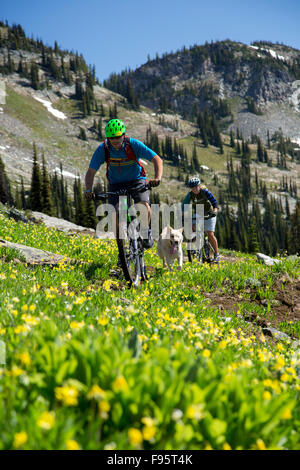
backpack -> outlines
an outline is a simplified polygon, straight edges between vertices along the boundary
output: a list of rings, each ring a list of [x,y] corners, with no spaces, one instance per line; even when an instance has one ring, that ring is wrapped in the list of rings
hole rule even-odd
[[[117,162],[118,162],[118,171],[120,174],[121,168],[121,164],[130,161],[128,160],[133,160],[140,166],[141,170],[141,176],[145,177],[146,173],[144,168],[142,164],[138,161],[136,156],[130,144],[130,138],[126,136],[124,137],[126,158],[116,159],[118,158],[110,158],[110,152],[108,143],[107,138],[104,142],[105,157],[106,167],[106,175],[108,182],[109,180],[108,175],[109,165],[111,160]]]

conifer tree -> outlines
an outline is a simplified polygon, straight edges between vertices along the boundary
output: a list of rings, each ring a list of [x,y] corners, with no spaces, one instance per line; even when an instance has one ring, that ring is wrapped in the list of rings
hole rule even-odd
[[[14,205],[15,205],[17,209],[22,209],[21,193],[20,192],[17,186],[16,185],[15,192],[15,196],[14,201],[15,201]]]
[[[5,166],[0,156],[0,201],[4,204],[9,203],[7,204],[11,204],[13,203],[13,199],[11,193],[10,184],[7,176],[5,170]]]
[[[26,210],[25,209],[27,208],[26,199],[24,184],[24,181],[22,176],[21,178],[21,199],[22,209]]]
[[[84,224],[86,227],[93,228],[95,229],[98,222],[98,221],[95,214],[95,205],[92,199],[84,199],[85,203],[85,210],[86,214],[85,219],[85,224]]]
[[[256,221],[254,216],[252,216],[251,219],[251,221],[249,229],[249,242],[248,240],[249,251],[250,253],[254,253],[259,251],[259,245],[257,233]]]
[[[200,169],[200,166],[198,161],[196,147],[195,143],[194,142],[192,157],[192,166],[197,173]]]
[[[103,137],[102,124],[102,117],[100,117],[98,123],[98,131],[99,139],[101,139],[102,141]]]
[[[290,249],[292,254],[300,254],[300,201],[297,201],[294,212],[291,216],[290,221],[290,228],[289,233]]]
[[[31,72],[30,70],[31,76],[30,75],[31,81],[31,85],[35,90],[39,90],[40,87],[39,82],[38,66],[33,62],[31,64]]]
[[[52,196],[50,186],[50,182],[47,170],[46,165],[44,154],[43,153],[42,162],[42,212],[50,216],[53,216],[53,207]]]
[[[79,139],[86,141],[87,141],[87,138],[86,133],[84,128],[80,127],[79,130],[80,128],[80,132],[78,138],[79,136]]]
[[[42,180],[39,163],[38,162],[38,157],[37,152],[36,145],[37,144],[33,143],[33,163],[31,180],[30,197],[30,210],[37,211],[41,212],[43,207],[42,204]]]
[[[233,129],[231,129],[230,134],[230,144],[231,148],[233,148],[234,150],[235,146],[235,142]]]
[[[258,136],[257,141],[257,161],[259,162],[263,162],[264,160],[264,149],[260,138]]]
[[[75,214],[75,224],[84,226],[85,224],[86,214],[86,210],[83,198],[82,188],[80,178],[79,176],[75,179],[74,184],[74,192]]]

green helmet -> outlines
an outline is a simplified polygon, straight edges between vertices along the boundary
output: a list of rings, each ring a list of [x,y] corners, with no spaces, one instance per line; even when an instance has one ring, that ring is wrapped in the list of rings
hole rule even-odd
[[[120,136],[124,134],[126,129],[124,124],[121,120],[117,119],[111,119],[107,124],[105,128],[105,136],[108,138],[112,137],[116,137]]]

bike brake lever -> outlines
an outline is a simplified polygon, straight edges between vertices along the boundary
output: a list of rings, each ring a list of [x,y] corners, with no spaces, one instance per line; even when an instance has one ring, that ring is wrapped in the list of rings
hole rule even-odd
[[[105,201],[107,196],[105,195],[107,194],[95,194],[94,197],[95,200],[101,200]]]

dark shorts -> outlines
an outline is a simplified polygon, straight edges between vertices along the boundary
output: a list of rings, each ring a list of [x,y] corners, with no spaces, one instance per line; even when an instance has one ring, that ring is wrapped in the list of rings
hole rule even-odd
[[[122,183],[118,183],[114,184],[109,183],[108,188],[108,192],[118,191],[122,189],[126,189],[130,191],[130,194],[135,202],[133,203],[146,202],[150,204],[150,190],[141,191],[145,186],[147,182],[146,179],[140,179],[138,180],[130,181]],[[109,194],[108,197],[108,203],[116,206],[119,201],[119,195],[115,195]]]

